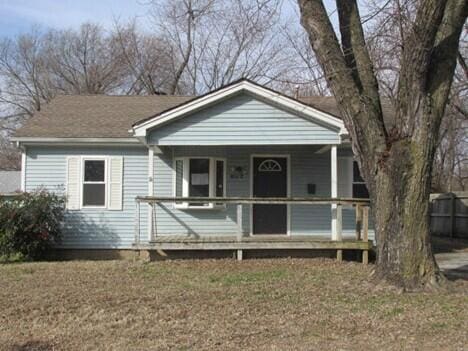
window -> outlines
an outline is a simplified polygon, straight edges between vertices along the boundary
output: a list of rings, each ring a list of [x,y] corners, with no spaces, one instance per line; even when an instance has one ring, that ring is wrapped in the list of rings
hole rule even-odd
[[[258,171],[261,172],[281,172],[282,170],[282,168],[280,164],[276,161],[271,159],[268,159],[264,161],[258,166]]]
[[[221,159],[204,157],[195,157],[193,158],[176,158],[174,162],[174,192],[176,197],[225,197],[225,160]],[[176,202],[175,208],[215,208],[224,207],[224,204]]]
[[[222,160],[216,160],[216,175],[215,192],[216,197],[223,197],[224,195],[224,189],[225,185],[224,184],[225,172],[224,161]]]
[[[106,160],[102,159],[101,160],[91,159],[83,159],[83,178],[82,203],[84,207],[106,207]]]
[[[355,160],[353,163],[353,175],[352,192],[353,198],[369,198],[369,194],[364,179],[361,177],[359,169],[358,164]]]
[[[210,193],[210,184],[209,180],[210,170],[210,159],[206,158],[206,159],[199,158],[201,159],[189,159],[189,197],[209,197]]]

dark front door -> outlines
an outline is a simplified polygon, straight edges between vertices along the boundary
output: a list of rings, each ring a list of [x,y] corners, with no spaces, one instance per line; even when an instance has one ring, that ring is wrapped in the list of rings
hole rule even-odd
[[[283,157],[253,157],[253,197],[287,197],[287,173],[287,158]],[[253,234],[287,234],[287,205],[279,204],[269,205],[271,204],[253,204]]]

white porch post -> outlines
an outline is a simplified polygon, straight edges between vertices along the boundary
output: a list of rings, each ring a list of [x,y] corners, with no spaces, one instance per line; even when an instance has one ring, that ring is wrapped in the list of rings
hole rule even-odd
[[[148,196],[153,196],[154,194],[154,150],[152,146],[149,146],[148,151]],[[153,221],[153,217],[154,205],[148,203],[148,241],[154,241]]]
[[[337,146],[332,144],[331,151],[331,198],[337,198],[338,183],[337,176],[338,172],[337,171]],[[332,203],[331,208],[331,217],[332,219],[331,224],[332,240],[338,240],[337,215],[337,205]]]

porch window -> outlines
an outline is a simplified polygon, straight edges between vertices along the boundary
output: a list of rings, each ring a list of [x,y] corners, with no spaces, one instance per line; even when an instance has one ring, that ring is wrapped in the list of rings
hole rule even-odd
[[[184,157],[174,159],[174,192],[176,197],[225,197],[225,160],[221,159],[205,157]],[[193,209],[195,208],[208,209],[224,207],[224,204],[202,203],[177,202],[174,207],[185,209],[189,208]]]
[[[189,197],[209,197],[210,193],[210,184],[209,180],[210,170],[210,158],[201,158],[199,159],[189,159]]]
[[[83,207],[105,207],[106,203],[106,159],[83,159],[83,186],[82,190],[83,198]]]
[[[355,160],[353,163],[353,181],[352,188],[353,198],[369,198],[369,195],[367,187],[365,182],[361,175],[359,169],[358,164]]]

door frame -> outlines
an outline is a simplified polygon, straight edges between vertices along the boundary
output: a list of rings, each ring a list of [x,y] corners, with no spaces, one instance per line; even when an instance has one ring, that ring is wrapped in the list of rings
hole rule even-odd
[[[287,197],[291,197],[291,169],[290,154],[250,154],[250,174],[249,178],[250,182],[250,195],[251,199],[254,195],[253,194],[254,181],[253,170],[254,158],[274,157],[279,158],[286,158],[287,168],[286,176],[287,178]],[[287,230],[286,234],[276,234],[262,235],[262,237],[275,236],[291,236],[291,211],[290,204],[286,204],[287,208],[286,215]],[[253,206],[251,203],[249,211],[250,213],[249,215],[250,227],[249,236],[256,236],[253,232]]]

